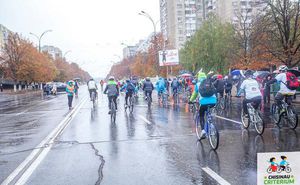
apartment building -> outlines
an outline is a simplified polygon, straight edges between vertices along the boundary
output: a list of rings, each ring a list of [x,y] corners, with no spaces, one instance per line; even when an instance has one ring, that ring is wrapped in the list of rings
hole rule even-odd
[[[45,45],[46,46],[44,46],[41,48],[43,52],[46,52],[51,55],[53,59],[63,58],[62,57],[62,51],[57,47]]]
[[[203,0],[160,0],[160,16],[161,30],[168,44],[167,45],[168,48],[175,48],[180,49],[184,44],[196,31],[200,27],[203,20],[204,20],[203,15],[204,14],[203,9]]]

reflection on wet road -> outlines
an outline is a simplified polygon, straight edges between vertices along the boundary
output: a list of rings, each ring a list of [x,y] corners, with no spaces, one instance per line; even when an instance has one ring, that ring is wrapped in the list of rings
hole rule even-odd
[[[194,124],[192,118],[192,114],[187,111],[188,107],[182,103],[178,106],[169,105],[164,108],[155,102],[150,110],[146,107],[146,102],[140,96],[132,114],[125,112],[123,96],[120,97],[116,123],[112,124],[108,115],[107,100],[106,96],[100,96],[96,109],[92,108],[91,102],[86,102],[60,137],[56,139],[53,148],[30,177],[26,184],[79,184],[128,184],[132,185],[147,184],[221,184],[227,182],[231,184],[240,184],[241,181],[248,185],[256,184],[257,152],[300,151],[299,136],[299,128],[294,131],[289,129],[278,129],[270,120],[268,116],[268,107],[265,108],[265,119],[267,123],[267,128],[262,136],[258,136],[253,128],[245,131],[239,123],[240,119],[240,100],[235,100],[231,108],[226,112],[221,113],[219,118],[215,118],[220,134],[220,145],[217,151],[212,151],[206,140],[200,142],[196,140]],[[222,119],[223,116],[236,121],[234,122]]]

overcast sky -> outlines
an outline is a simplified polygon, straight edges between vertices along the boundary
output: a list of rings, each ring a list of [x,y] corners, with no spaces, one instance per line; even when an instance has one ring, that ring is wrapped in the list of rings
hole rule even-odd
[[[121,43],[123,42],[129,45],[134,44],[140,40],[145,38],[154,30],[150,20],[138,14],[142,9],[151,15],[155,21],[159,21],[159,0],[0,0],[0,24],[2,24],[12,31],[20,33],[25,37],[37,44],[37,39],[28,33],[32,32],[39,35],[44,31],[50,29],[54,32],[47,33],[42,39],[42,45],[51,45],[59,47],[64,53],[69,50],[73,51],[66,55],[67,60],[76,62],[85,70],[95,77],[105,77],[111,66],[113,61],[120,61],[116,55],[122,57],[122,48]]]

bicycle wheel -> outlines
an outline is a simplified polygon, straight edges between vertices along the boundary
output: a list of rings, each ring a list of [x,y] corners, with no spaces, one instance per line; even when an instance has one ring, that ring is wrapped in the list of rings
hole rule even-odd
[[[249,118],[246,117],[243,110],[241,112],[241,121],[244,128],[247,129],[249,127],[250,123],[250,122]]]
[[[262,135],[264,131],[264,122],[262,118],[261,114],[259,110],[256,110],[254,116],[254,123],[255,129],[259,135]]]
[[[275,104],[272,104],[271,112],[273,121],[274,121],[276,125],[280,128],[282,128],[281,119],[280,111],[278,106],[274,103]]]
[[[129,102],[130,105],[129,110],[131,114],[133,111],[134,104],[133,99],[135,98],[130,97]]]
[[[209,123],[209,130],[208,132],[209,142],[213,150],[216,150],[218,148],[219,142],[219,133],[216,127],[213,123]]]
[[[225,102],[224,98],[220,98],[220,108],[223,110],[225,110],[226,106],[225,108]]]
[[[91,95],[93,106],[94,110],[96,106],[95,103],[95,93],[93,91]]]
[[[147,100],[148,108],[152,107],[151,106],[151,99],[149,95],[147,96]]]
[[[291,129],[296,129],[298,124],[298,116],[296,112],[292,106],[288,106],[287,109],[287,114],[288,124]]]
[[[196,127],[195,130],[196,128],[196,135],[199,141],[201,139],[201,135],[202,129],[200,122],[200,116],[199,112],[198,112],[195,117],[194,119]]]
[[[111,106],[111,122],[114,123],[115,123],[116,117],[116,110],[115,105],[112,101]]]

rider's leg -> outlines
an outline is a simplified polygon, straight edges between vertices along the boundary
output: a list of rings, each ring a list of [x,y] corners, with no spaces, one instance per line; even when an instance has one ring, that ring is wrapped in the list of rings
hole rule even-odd
[[[243,110],[244,114],[248,114],[247,103],[248,103],[252,102],[251,98],[250,100],[245,98],[243,101]]]
[[[293,104],[292,103],[293,95],[288,95],[290,96],[286,96],[286,103],[289,105]]]
[[[280,110],[282,108],[281,103],[281,102],[284,98],[284,96],[282,94],[278,92],[275,97],[275,101],[277,105],[278,107],[279,105]]]
[[[111,106],[112,96],[108,96],[109,104],[109,110],[111,110]]]
[[[252,99],[252,102],[254,102],[254,109],[258,110],[256,109],[258,109],[260,104],[261,104],[262,98],[260,97],[256,97]]]
[[[201,137],[202,139],[205,138],[206,134],[205,127],[205,121],[204,116],[205,118],[205,112],[207,109],[208,108],[207,105],[201,105],[199,111],[200,120],[201,130],[202,128]]]
[[[128,105],[128,99],[129,95],[128,97],[128,91],[125,96],[125,104]]]
[[[118,109],[117,106],[117,96],[112,96],[113,101],[115,105],[116,111]]]

